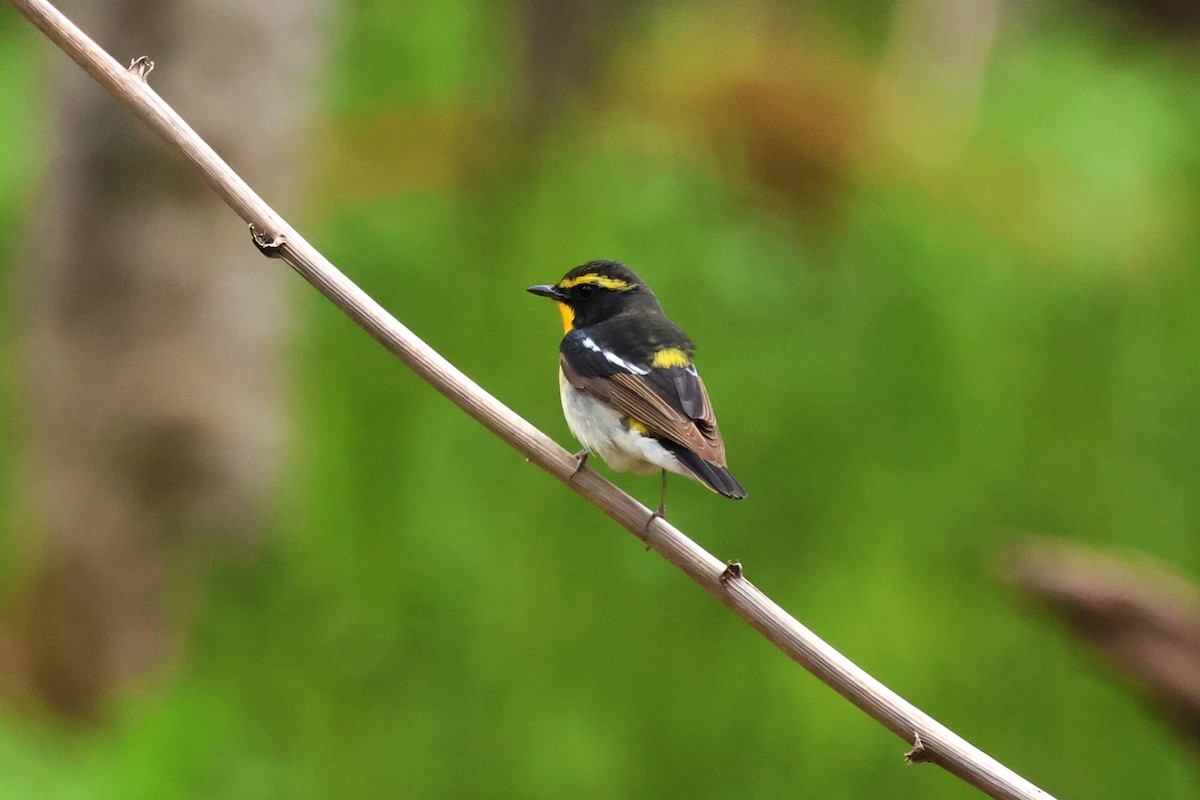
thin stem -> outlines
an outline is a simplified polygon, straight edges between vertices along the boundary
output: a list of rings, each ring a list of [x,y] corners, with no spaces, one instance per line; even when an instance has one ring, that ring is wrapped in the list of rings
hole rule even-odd
[[[481,388],[399,322],[330,263],[275,212],[147,85],[144,64],[128,70],[116,62],[45,0],[9,0],[23,15],[198,169],[217,192],[240,217],[260,232],[259,242],[265,253],[285,259],[299,274],[434,388],[527,458],[594,503],[600,509],[700,585],[816,677],[914,747],[914,761],[933,762],[993,797],[1053,800],[1051,796],[973,746],[883,685],[794,619],[742,576],[740,565],[727,565],[703,549],[665,520],[589,468],[577,471],[578,459]]]

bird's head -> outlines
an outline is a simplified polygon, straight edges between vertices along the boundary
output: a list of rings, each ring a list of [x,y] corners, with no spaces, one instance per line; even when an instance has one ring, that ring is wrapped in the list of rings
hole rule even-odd
[[[623,264],[613,261],[592,261],[570,270],[557,284],[536,285],[528,288],[528,292],[553,299],[557,302],[562,316],[565,332],[602,322],[624,312],[645,308],[661,309],[650,287],[635,273]]]

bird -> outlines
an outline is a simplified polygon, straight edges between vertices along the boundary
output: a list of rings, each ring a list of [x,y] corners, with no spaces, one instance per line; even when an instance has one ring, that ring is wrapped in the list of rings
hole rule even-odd
[[[705,385],[695,366],[693,341],[667,316],[651,287],[624,263],[608,260],[593,260],[572,269],[557,283],[530,286],[528,292],[557,301],[565,333],[560,345],[559,382],[563,412],[571,432],[584,448],[576,454],[578,474],[592,452],[600,456],[611,469],[641,474],[663,473],[659,506],[647,523],[665,515],[668,471],[692,478],[725,497],[742,500],[747,492],[728,469],[724,444]]]

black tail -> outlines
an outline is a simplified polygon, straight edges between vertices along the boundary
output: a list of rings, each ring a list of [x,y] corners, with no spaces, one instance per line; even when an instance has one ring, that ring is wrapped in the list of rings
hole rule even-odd
[[[700,481],[716,492],[732,499],[742,499],[746,497],[746,490],[726,468],[717,466],[705,460],[677,443],[664,439],[658,440]]]

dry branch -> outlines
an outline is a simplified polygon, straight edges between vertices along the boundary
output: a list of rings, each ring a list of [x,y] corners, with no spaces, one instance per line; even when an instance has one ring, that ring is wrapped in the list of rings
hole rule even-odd
[[[651,510],[588,468],[575,475],[576,462],[570,453],[482,389],[400,323],[331,264],[273,210],[145,83],[145,76],[122,67],[44,0],[10,0],[11,4],[200,171],[222,198],[258,232],[257,242],[288,262],[297,272],[428,383],[519,452],[583,496],[681,570],[806,669],[919,751],[920,760],[934,763],[995,798],[1052,799],[1049,795],[973,746],[881,684],[790,616],[734,569],[714,557],[660,517],[651,522]]]
[[[1195,748],[1200,747],[1200,590],[1163,565],[1139,554],[1121,558],[1072,543],[1032,540],[1015,551],[1004,568],[1005,576],[1024,594],[1065,623],[1071,634],[1116,669],[1150,705]]]

